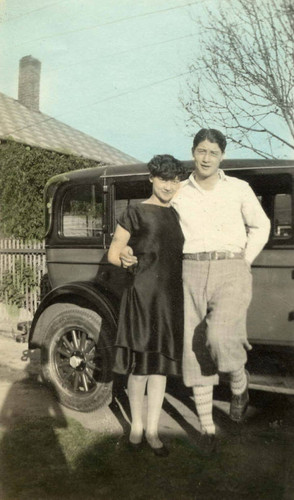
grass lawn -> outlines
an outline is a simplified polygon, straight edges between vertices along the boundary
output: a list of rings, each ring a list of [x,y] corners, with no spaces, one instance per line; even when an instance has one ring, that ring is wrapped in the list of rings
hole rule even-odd
[[[141,452],[128,451],[125,438],[104,436],[93,431],[86,430],[76,421],[63,418],[59,421],[54,418],[47,417],[38,419],[22,420],[17,422],[8,430],[1,433],[0,461],[2,490],[0,496],[1,500],[7,499],[18,500],[45,500],[49,499],[86,500],[117,500],[121,499],[136,500],[271,500],[293,499],[289,495],[289,482],[293,480],[293,447],[282,434],[274,429],[252,435],[244,431],[221,440],[217,453],[212,458],[200,458],[190,442],[173,438],[167,443],[171,453],[168,458],[158,458],[145,446]]]

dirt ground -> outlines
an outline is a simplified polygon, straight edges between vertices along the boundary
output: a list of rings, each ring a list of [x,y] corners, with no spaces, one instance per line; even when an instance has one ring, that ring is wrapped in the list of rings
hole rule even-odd
[[[294,397],[255,390],[250,391],[250,405],[245,423],[241,428],[228,419],[230,395],[226,386],[215,389],[214,416],[220,439],[231,435],[237,452],[236,460],[246,455],[245,463],[250,464],[248,473],[250,477],[254,476],[254,468],[265,457],[270,458],[272,470],[284,468],[284,487],[280,497],[274,496],[269,492],[268,500],[294,500]],[[4,430],[12,418],[27,417],[37,417],[62,414],[77,420],[86,428],[106,434],[123,435],[128,427],[128,416],[119,402],[87,414],[74,411],[61,407],[47,388],[42,384],[39,374],[39,354],[28,351],[27,343],[17,343],[11,334],[0,332],[0,427]],[[193,440],[193,433],[200,431],[191,394],[180,382],[176,384],[168,384],[160,424],[161,435],[168,435],[170,440],[176,435],[188,440]],[[239,497],[235,495],[232,500]]]

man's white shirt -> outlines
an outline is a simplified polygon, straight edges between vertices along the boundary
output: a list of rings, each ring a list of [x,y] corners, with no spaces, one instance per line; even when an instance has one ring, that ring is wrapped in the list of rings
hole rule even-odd
[[[213,190],[205,190],[201,188],[192,174],[181,186],[179,191],[171,203],[178,213],[185,240],[183,253],[191,253],[215,251],[225,251],[238,252],[245,251],[245,259],[252,263],[264,246],[268,239],[270,228],[270,222],[253,191],[247,182],[236,178],[227,176],[223,171],[219,169],[219,179]]]

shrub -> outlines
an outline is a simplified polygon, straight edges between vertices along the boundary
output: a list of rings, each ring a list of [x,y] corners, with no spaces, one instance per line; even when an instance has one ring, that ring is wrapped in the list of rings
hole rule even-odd
[[[49,178],[57,174],[78,169],[98,166],[96,161],[79,158],[69,154],[65,154],[44,150],[40,148],[27,146],[8,139],[0,144],[0,220],[1,226],[0,233],[4,236],[13,236],[17,238],[42,240],[44,235],[43,204],[43,195],[44,187]]]
[[[18,307],[29,307],[26,303],[26,295],[25,291],[32,292],[38,284],[37,277],[34,269],[30,266],[24,264],[22,260],[20,259],[15,261],[14,267],[9,270],[4,272],[2,276],[2,282],[0,286],[0,297],[2,301],[6,301],[8,304],[15,305]]]

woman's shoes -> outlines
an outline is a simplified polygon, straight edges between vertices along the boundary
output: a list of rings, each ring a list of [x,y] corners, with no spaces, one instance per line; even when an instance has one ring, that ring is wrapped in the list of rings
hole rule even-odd
[[[166,457],[169,455],[169,451],[163,444],[163,446],[159,448],[155,448],[153,447],[148,443],[150,448],[153,452],[155,456],[160,457]]]
[[[140,451],[142,449],[143,445],[143,439],[142,441],[138,443],[134,443],[130,441],[128,441],[128,446],[131,451],[136,452]]]
[[[142,441],[138,443],[134,443],[130,441],[128,441],[128,447],[130,451],[134,452],[138,452],[142,450],[145,443],[145,441],[148,445],[149,449],[153,452],[155,456],[160,457],[167,457],[169,454],[169,450],[163,445],[160,447],[153,447],[143,435]]]
[[[145,438],[144,434],[143,433],[141,441],[137,443],[135,443],[129,440],[128,442],[128,446],[131,451],[140,451],[143,447],[144,442]]]
[[[169,455],[169,451],[161,442],[158,438],[155,439],[153,444],[162,444],[162,446],[152,446],[151,441],[152,443],[152,439],[149,438],[149,441],[146,435],[146,440],[149,447],[153,452],[155,456],[160,457],[166,457]]]

